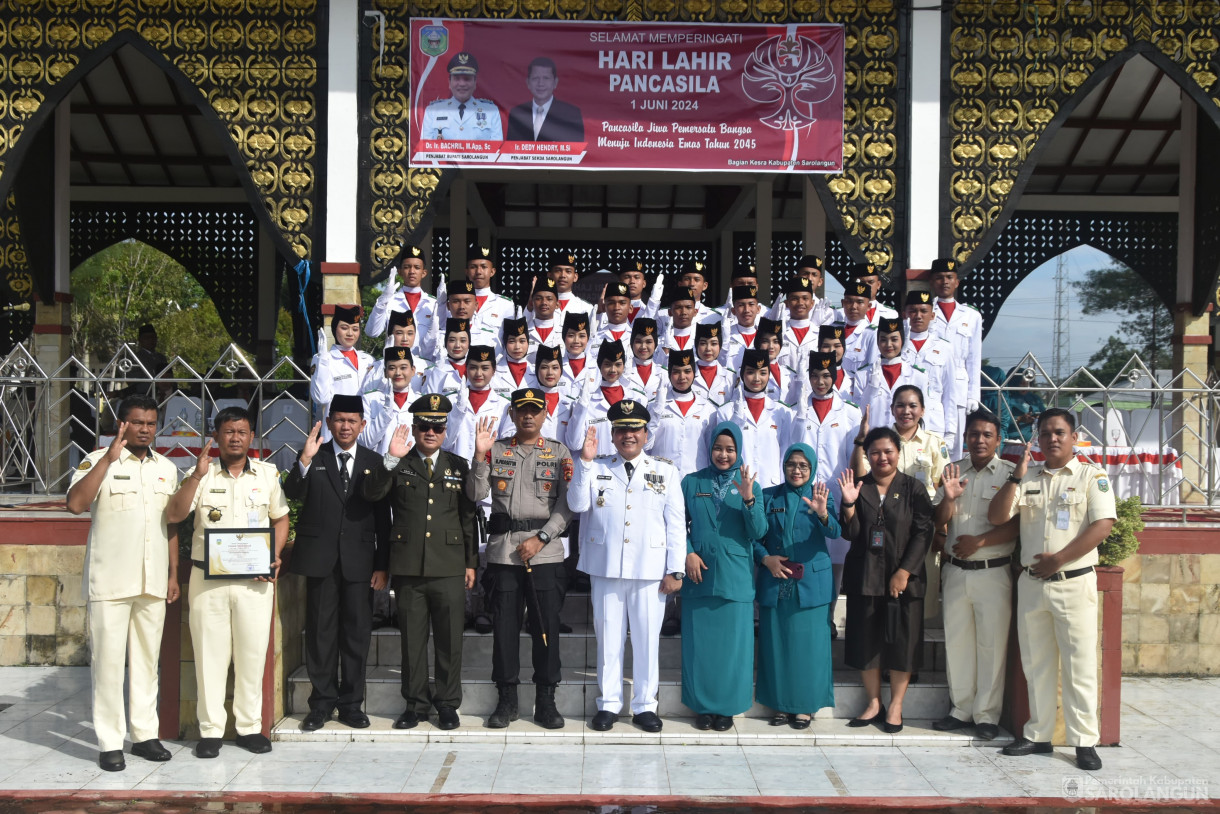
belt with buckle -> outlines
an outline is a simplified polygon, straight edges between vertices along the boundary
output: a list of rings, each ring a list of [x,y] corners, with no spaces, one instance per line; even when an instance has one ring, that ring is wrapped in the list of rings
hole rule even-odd
[[[950,555],[946,555],[948,562],[964,570],[978,570],[994,568],[1006,566],[1010,564],[1013,558],[1011,555],[984,560],[965,560],[959,559]]]
[[[1061,581],[1088,574],[1094,571],[1094,566],[1088,566],[1082,568],[1057,572],[1045,578],[1045,581]],[[1032,567],[1024,568],[1033,577]]]
[[[514,520],[506,513],[494,512],[490,516],[487,526],[488,533],[494,535],[517,532],[535,532],[544,528],[549,519],[534,519]]]

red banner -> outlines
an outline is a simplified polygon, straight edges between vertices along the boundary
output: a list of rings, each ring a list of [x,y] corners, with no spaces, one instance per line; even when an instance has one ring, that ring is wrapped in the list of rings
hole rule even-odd
[[[526,167],[739,171],[840,172],[843,166],[844,30],[840,25],[735,25],[426,19],[412,19],[410,166]]]

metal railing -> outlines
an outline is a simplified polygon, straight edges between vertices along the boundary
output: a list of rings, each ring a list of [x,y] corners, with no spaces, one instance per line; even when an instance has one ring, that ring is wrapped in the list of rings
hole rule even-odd
[[[125,345],[96,373],[72,356],[52,370],[45,369],[25,345],[17,345],[0,363],[0,491],[35,494],[65,494],[73,470],[87,453],[110,441],[117,425],[115,411],[124,395],[140,392],[154,396],[159,406],[158,451],[170,457],[183,471],[193,465],[205,437],[211,432],[210,419],[225,406],[240,405],[251,411],[255,423],[252,453],[285,467],[295,458],[312,425],[308,374],[287,357],[262,374],[239,347],[230,344],[208,370],[201,373],[177,356],[161,370],[148,370],[134,345]]]
[[[0,491],[58,495],[66,492],[72,470],[86,454],[109,440],[116,424],[114,412],[122,395],[138,390],[155,394],[162,415],[157,448],[174,459],[183,471],[191,467],[214,414],[228,404],[246,405],[256,419],[254,450],[283,469],[292,463],[313,422],[308,374],[286,357],[262,374],[238,346],[230,345],[207,371],[200,373],[178,357],[160,371],[147,370],[135,346],[125,345],[96,373],[73,357],[47,372],[26,346],[18,345],[0,364]],[[1018,445],[1031,439],[1036,413],[1050,406],[1066,407],[1077,414],[1086,454],[1109,465],[1118,494],[1139,494],[1146,505],[1220,506],[1220,468],[1216,448],[1220,417],[1220,387],[1187,370],[1160,381],[1136,355],[1111,382],[1101,382],[1083,367],[1058,381],[1029,353],[1001,381],[982,375],[983,402],[1001,416],[1009,456],[1019,452]]]

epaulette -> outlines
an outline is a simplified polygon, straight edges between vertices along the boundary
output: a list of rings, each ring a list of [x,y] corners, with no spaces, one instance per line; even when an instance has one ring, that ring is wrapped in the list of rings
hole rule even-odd
[[[877,326],[875,325],[871,325],[871,324],[867,326],[867,330],[869,330],[876,331]]]
[[[976,312],[977,313],[981,313],[976,307],[966,304],[967,303],[958,302],[958,304],[965,308]]]
[[[602,461],[612,459],[618,456],[615,454],[600,454],[594,459],[597,461]]]
[[[663,462],[672,466],[673,465],[673,461],[667,458],[659,456],[649,456],[654,460]]]
[[[911,363],[911,367],[916,370],[926,373],[926,368],[920,366],[913,363]]]
[[[845,399],[840,396],[842,402],[847,405],[860,409],[858,404],[852,401]]]

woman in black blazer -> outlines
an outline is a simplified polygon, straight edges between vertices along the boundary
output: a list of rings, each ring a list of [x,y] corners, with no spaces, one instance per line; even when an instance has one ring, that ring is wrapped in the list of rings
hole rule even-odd
[[[860,670],[869,703],[863,713],[849,722],[848,726],[878,725],[889,734],[902,730],[902,704],[912,671],[918,670],[922,638],[925,555],[933,539],[933,508],[923,484],[897,470],[901,440],[892,429],[883,427],[870,430],[862,444],[872,470],[857,482],[849,468],[840,477],[841,494],[840,519],[844,537],[851,542],[843,573],[843,590],[847,597],[846,664]],[[889,711],[880,701],[882,667],[890,671],[891,700]]]

